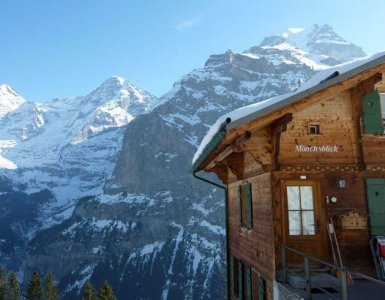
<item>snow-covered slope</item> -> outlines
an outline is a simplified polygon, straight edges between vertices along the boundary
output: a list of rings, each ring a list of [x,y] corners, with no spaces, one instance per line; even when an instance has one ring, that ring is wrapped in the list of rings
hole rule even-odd
[[[16,99],[22,99],[16,107],[0,118],[0,172],[12,181],[19,190],[30,193],[46,188],[52,191],[60,203],[58,206],[70,204],[76,199],[85,194],[92,194],[95,189],[100,192],[105,178],[110,175],[114,166],[116,155],[120,149],[125,125],[132,121],[136,116],[149,112],[155,104],[155,98],[148,93],[136,87],[129,82],[119,77],[114,77],[105,81],[102,85],[85,97],[54,99],[47,103],[35,103],[27,102],[8,87],[3,89],[11,91],[13,98],[5,97],[2,101],[3,105],[11,108]]]

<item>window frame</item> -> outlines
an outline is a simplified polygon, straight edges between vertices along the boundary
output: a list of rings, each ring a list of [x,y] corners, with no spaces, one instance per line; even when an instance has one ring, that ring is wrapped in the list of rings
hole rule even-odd
[[[287,206],[288,222],[288,236],[315,236],[317,233],[315,217],[314,191],[312,185],[291,185],[286,187]],[[299,220],[300,230],[299,234],[291,234],[290,221],[290,212],[299,212]],[[303,207],[304,202],[303,199],[302,189],[306,187],[311,187],[312,200],[312,209]],[[297,188],[298,192],[298,201],[299,207],[295,209],[290,209],[289,196],[289,188]],[[304,225],[304,215],[308,212],[312,212],[313,220],[312,228],[313,232],[309,233],[309,229],[306,230],[306,225]]]
[[[318,122],[309,122],[308,125],[308,134],[311,135],[321,135],[321,124]],[[312,128],[315,128],[315,132],[312,132]]]

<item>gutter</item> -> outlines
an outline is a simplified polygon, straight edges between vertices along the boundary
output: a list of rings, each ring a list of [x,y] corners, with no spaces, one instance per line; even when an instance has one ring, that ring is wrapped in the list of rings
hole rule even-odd
[[[230,293],[230,264],[229,237],[228,233],[229,228],[228,219],[227,212],[228,214],[228,191],[227,186],[224,186],[197,175],[197,171],[196,170],[210,154],[226,136],[227,132],[226,126],[231,122],[231,118],[226,118],[226,120],[221,124],[219,129],[206,146],[193,165],[191,169],[191,172],[194,178],[224,190],[225,194],[225,216],[226,238],[226,259],[227,293],[227,299],[230,299],[231,294]]]
[[[191,172],[195,178],[206,183],[213,185],[219,188],[224,190],[225,194],[225,216],[226,238],[226,267],[227,289],[227,299],[230,299],[231,295],[230,290],[230,256],[229,237],[228,210],[228,191],[227,186],[224,186],[204,178],[197,175],[195,171]]]

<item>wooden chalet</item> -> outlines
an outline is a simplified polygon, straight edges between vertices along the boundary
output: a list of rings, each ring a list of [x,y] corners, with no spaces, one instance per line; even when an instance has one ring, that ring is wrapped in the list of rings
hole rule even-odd
[[[204,139],[194,158],[192,171],[197,178],[202,179],[200,171],[214,172],[223,183],[226,197],[227,256],[229,299],[297,299],[314,297],[315,290],[329,292],[337,298],[352,299],[366,293],[365,288],[359,289],[361,278],[368,276],[369,282],[378,288],[380,299],[385,299],[385,291],[379,282],[373,279],[378,277],[373,260],[370,244],[371,237],[385,234],[385,136],[384,131],[385,105],[385,52],[365,59],[327,69],[319,73],[293,93],[277,97],[236,110],[220,118]],[[367,289],[375,291],[371,284]]]

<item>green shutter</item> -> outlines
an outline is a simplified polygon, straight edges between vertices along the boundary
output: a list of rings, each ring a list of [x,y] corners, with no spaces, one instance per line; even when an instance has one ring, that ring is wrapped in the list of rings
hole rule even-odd
[[[239,280],[238,285],[239,295],[238,299],[241,300],[245,299],[243,297],[244,293],[243,288],[244,287],[243,282],[243,264],[240,260],[238,266],[238,276]]]
[[[385,235],[385,179],[381,178],[366,178],[366,187],[367,197],[369,212],[371,228],[371,235]]]
[[[363,99],[363,117],[364,133],[370,134],[374,134],[379,135],[383,133],[383,124],[381,107],[380,98],[380,93],[377,90],[365,95]]]
[[[238,186],[238,213],[239,225],[243,226],[242,225],[242,187],[240,186]]]
[[[245,299],[249,300],[251,300],[253,299],[252,290],[252,273],[251,268],[247,268],[246,271],[246,280],[247,298]]]
[[[232,292],[235,296],[236,293],[235,280],[235,261],[234,256],[231,256],[230,261],[231,278],[231,286]]]
[[[258,286],[259,294],[259,298],[257,299],[261,300],[264,300],[265,298],[265,282],[263,278],[263,277],[260,276],[258,280]]]
[[[253,227],[253,219],[252,202],[252,190],[251,183],[247,183],[247,227],[248,229],[252,229]]]

